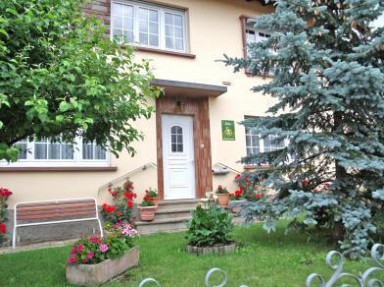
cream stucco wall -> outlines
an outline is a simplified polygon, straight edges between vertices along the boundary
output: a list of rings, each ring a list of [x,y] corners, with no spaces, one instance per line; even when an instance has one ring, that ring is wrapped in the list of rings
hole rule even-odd
[[[223,54],[242,57],[243,53],[241,25],[239,15],[255,15],[271,12],[271,8],[263,6],[257,2],[248,2],[241,0],[163,0],[159,2],[188,8],[190,53],[197,55],[195,59],[144,52],[137,52],[136,57],[138,61],[142,58],[151,59],[151,64],[156,78],[161,79],[207,84],[221,85],[225,82],[229,83],[228,92],[218,97],[209,99],[212,157],[212,164],[222,163],[240,171],[243,167],[239,162],[240,158],[245,155],[245,129],[236,123],[236,141],[221,141],[221,120],[232,120],[237,123],[243,120],[245,115],[263,115],[268,106],[272,103],[270,99],[261,95],[250,92],[251,87],[262,83],[267,80],[248,77],[242,72],[234,74],[231,67],[225,67],[223,63],[215,61],[223,58]],[[39,200],[78,197],[97,197],[100,203],[106,200],[105,190],[99,193],[99,188],[115,179],[152,162],[157,163],[156,148],[156,123],[154,115],[150,120],[137,120],[137,126],[145,135],[145,140],[135,144],[137,155],[132,158],[125,151],[117,158],[111,156],[111,165],[119,168],[114,172],[34,172],[0,173],[0,186],[7,187],[14,192],[10,202],[11,208],[15,202],[31,200]],[[157,188],[157,178],[156,169],[152,167],[142,172],[137,172],[131,176],[139,193],[149,187]],[[214,176],[214,186],[221,184],[227,185],[232,192],[236,187],[233,183],[234,172],[224,176]],[[122,184],[119,180],[115,184]]]

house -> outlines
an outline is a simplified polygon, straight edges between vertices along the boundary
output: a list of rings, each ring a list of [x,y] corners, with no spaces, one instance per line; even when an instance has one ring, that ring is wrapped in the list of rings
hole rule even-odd
[[[268,36],[268,31],[256,31],[252,24],[252,16],[273,12],[273,7],[260,1],[244,0],[163,0],[159,1],[107,0],[96,0],[84,7],[85,13],[97,15],[108,27],[109,38],[122,37],[127,41],[136,44],[136,59],[150,59],[156,79],[153,84],[164,88],[165,95],[149,103],[156,107],[156,114],[149,120],[139,120],[136,127],[145,134],[144,140],[135,144],[137,153],[134,158],[123,152],[118,158],[94,144],[84,144],[80,138],[76,140],[76,148],[69,144],[20,141],[19,145],[30,152],[22,153],[18,162],[10,164],[2,163],[0,167],[0,184],[15,192],[10,201],[11,210],[15,202],[35,200],[87,197],[97,197],[100,204],[108,198],[106,191],[109,185],[118,186],[128,175],[134,183],[136,192],[142,195],[144,190],[150,187],[158,189],[163,200],[204,198],[206,191],[213,191],[220,183],[233,191],[237,188],[233,181],[235,174],[245,169],[239,161],[244,155],[278,148],[273,141],[263,140],[237,123],[248,117],[263,115],[267,107],[271,105],[272,99],[250,91],[251,87],[263,83],[269,79],[251,77],[244,72],[234,73],[233,69],[216,60],[223,59],[223,54],[240,57],[246,53],[245,46],[247,42],[259,41]],[[225,174],[225,166],[229,172]]]

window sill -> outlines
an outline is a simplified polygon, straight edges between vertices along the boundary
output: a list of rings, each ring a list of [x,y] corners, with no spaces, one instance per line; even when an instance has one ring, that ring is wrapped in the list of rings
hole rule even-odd
[[[0,173],[5,172],[113,172],[117,170],[117,167],[0,167]]]
[[[260,166],[252,165],[244,165],[244,167],[243,167],[245,171],[256,170],[256,171],[259,170],[269,170],[273,168],[271,165],[264,165]]]
[[[197,58],[196,57],[196,55],[188,53],[172,51],[165,50],[153,48],[143,47],[138,47],[138,46],[133,48],[137,51],[143,52],[147,52],[161,54],[175,56],[193,59]]]

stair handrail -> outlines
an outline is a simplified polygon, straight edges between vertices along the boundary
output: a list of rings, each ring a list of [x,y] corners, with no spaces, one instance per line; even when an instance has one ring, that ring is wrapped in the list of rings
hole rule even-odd
[[[218,165],[220,165],[229,169],[237,173],[242,173],[242,172],[235,169],[231,167],[220,162],[215,163],[213,166]]]
[[[153,162],[150,162],[128,172],[121,176],[110,181],[106,184],[103,185],[98,188],[98,192],[100,193],[102,189],[113,185],[116,182],[122,179],[127,178],[132,175],[140,171],[143,171],[149,168],[150,167],[156,167],[157,169],[157,164]]]

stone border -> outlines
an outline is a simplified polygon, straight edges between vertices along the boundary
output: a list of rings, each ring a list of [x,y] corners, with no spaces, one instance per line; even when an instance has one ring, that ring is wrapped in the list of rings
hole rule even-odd
[[[234,242],[226,245],[217,246],[213,246],[199,247],[191,245],[187,245],[186,249],[187,253],[202,255],[208,254],[212,254],[223,255],[234,252],[236,248],[236,243]]]

